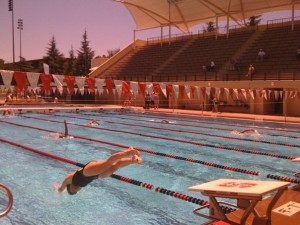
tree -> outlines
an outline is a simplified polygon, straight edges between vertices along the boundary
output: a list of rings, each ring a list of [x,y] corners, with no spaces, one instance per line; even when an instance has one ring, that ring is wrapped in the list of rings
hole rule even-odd
[[[4,69],[4,63],[5,65],[4,61],[5,62],[4,60],[0,58],[0,69]]]
[[[73,75],[76,74],[76,58],[74,52],[73,46],[71,46],[71,50],[69,52],[69,59],[67,59],[66,66],[65,74],[69,75]]]
[[[91,69],[91,61],[93,58],[95,53],[91,49],[89,46],[89,42],[87,38],[87,32],[86,29],[83,35],[83,41],[81,42],[81,46],[80,50],[77,51],[78,55],[77,56],[76,75],[81,75],[79,76],[86,75],[90,72],[89,71],[90,67]]]
[[[27,60],[23,57],[20,57],[20,61],[17,63],[17,67],[19,67],[19,71],[29,72],[33,71],[33,68],[30,62],[26,61]]]
[[[63,66],[65,59],[63,54],[59,52],[59,51],[56,46],[56,42],[54,36],[53,36],[50,41],[48,45],[49,45],[49,48],[47,50],[47,54],[44,58],[43,56],[43,62],[49,65],[50,71],[50,73],[55,74],[63,74],[64,70],[64,66]]]
[[[106,56],[109,58],[110,58],[114,55],[118,53],[120,50],[120,48],[116,48],[116,49],[107,50],[108,55]]]
[[[207,22],[206,25],[207,27],[202,30],[205,32],[211,32],[215,31],[215,29],[214,22],[210,21],[211,22]]]
[[[251,16],[248,20],[247,25],[250,26],[254,26],[258,25],[261,21],[262,20],[261,15],[256,15],[258,16]]]

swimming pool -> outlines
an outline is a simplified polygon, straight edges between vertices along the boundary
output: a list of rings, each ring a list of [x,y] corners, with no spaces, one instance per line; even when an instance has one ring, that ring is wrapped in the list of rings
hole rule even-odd
[[[1,130],[0,139],[16,142],[22,145],[78,162],[83,164],[93,159],[103,159],[127,146],[140,147],[144,163],[140,165],[132,165],[115,172],[117,179],[109,178],[95,181],[74,196],[56,193],[53,185],[61,182],[66,174],[78,168],[71,164],[25,150],[24,148],[0,142],[1,183],[5,184],[12,191],[14,198],[13,208],[7,216],[0,219],[2,224],[124,224],[199,224],[207,221],[191,213],[198,205],[189,200],[201,199],[206,201],[207,197],[186,191],[188,187],[221,178],[234,178],[268,180],[267,174],[291,177],[294,172],[300,171],[300,164],[290,162],[291,158],[300,156],[299,150],[300,126],[296,124],[277,123],[202,117],[195,117],[172,114],[147,113],[87,112],[78,114],[74,113],[58,112],[51,115],[31,113],[4,118],[0,118]],[[63,132],[63,120],[68,120],[69,133],[75,138],[57,139],[54,132]],[[92,119],[101,119],[100,126],[90,127],[83,126]],[[258,133],[240,135],[233,130],[256,129]],[[161,119],[168,119],[171,124],[160,124]],[[6,201],[4,194],[0,192],[0,203]],[[140,181],[144,187],[138,185]],[[181,193],[189,196],[178,195]]]

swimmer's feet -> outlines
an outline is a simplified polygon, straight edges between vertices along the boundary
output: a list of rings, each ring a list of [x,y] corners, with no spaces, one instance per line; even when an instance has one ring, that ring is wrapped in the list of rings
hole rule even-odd
[[[139,164],[143,163],[144,160],[140,157],[137,155],[133,155],[132,158],[133,161]]]
[[[140,152],[136,149],[132,148],[134,147],[129,147],[129,148],[125,150],[128,154],[133,156],[134,155],[140,156]]]

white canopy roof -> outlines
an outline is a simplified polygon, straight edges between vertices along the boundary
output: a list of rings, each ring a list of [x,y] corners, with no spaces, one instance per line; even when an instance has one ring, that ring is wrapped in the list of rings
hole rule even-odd
[[[113,0],[124,4],[130,12],[136,24],[137,29],[152,28],[170,24],[185,32],[189,30],[191,27],[204,22],[213,21],[218,17],[218,21],[223,21],[228,19],[237,23],[237,24],[244,23],[250,17],[264,13],[285,10],[293,10],[300,9],[300,0]]]

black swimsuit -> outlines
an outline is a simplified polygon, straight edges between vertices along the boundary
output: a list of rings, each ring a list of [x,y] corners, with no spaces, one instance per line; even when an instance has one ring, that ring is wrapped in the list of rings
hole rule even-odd
[[[90,183],[94,180],[98,178],[98,176],[85,176],[83,173],[83,171],[86,165],[90,164],[88,163],[81,169],[76,171],[74,175],[73,174],[72,183],[73,185],[81,187],[85,187],[86,185]]]

